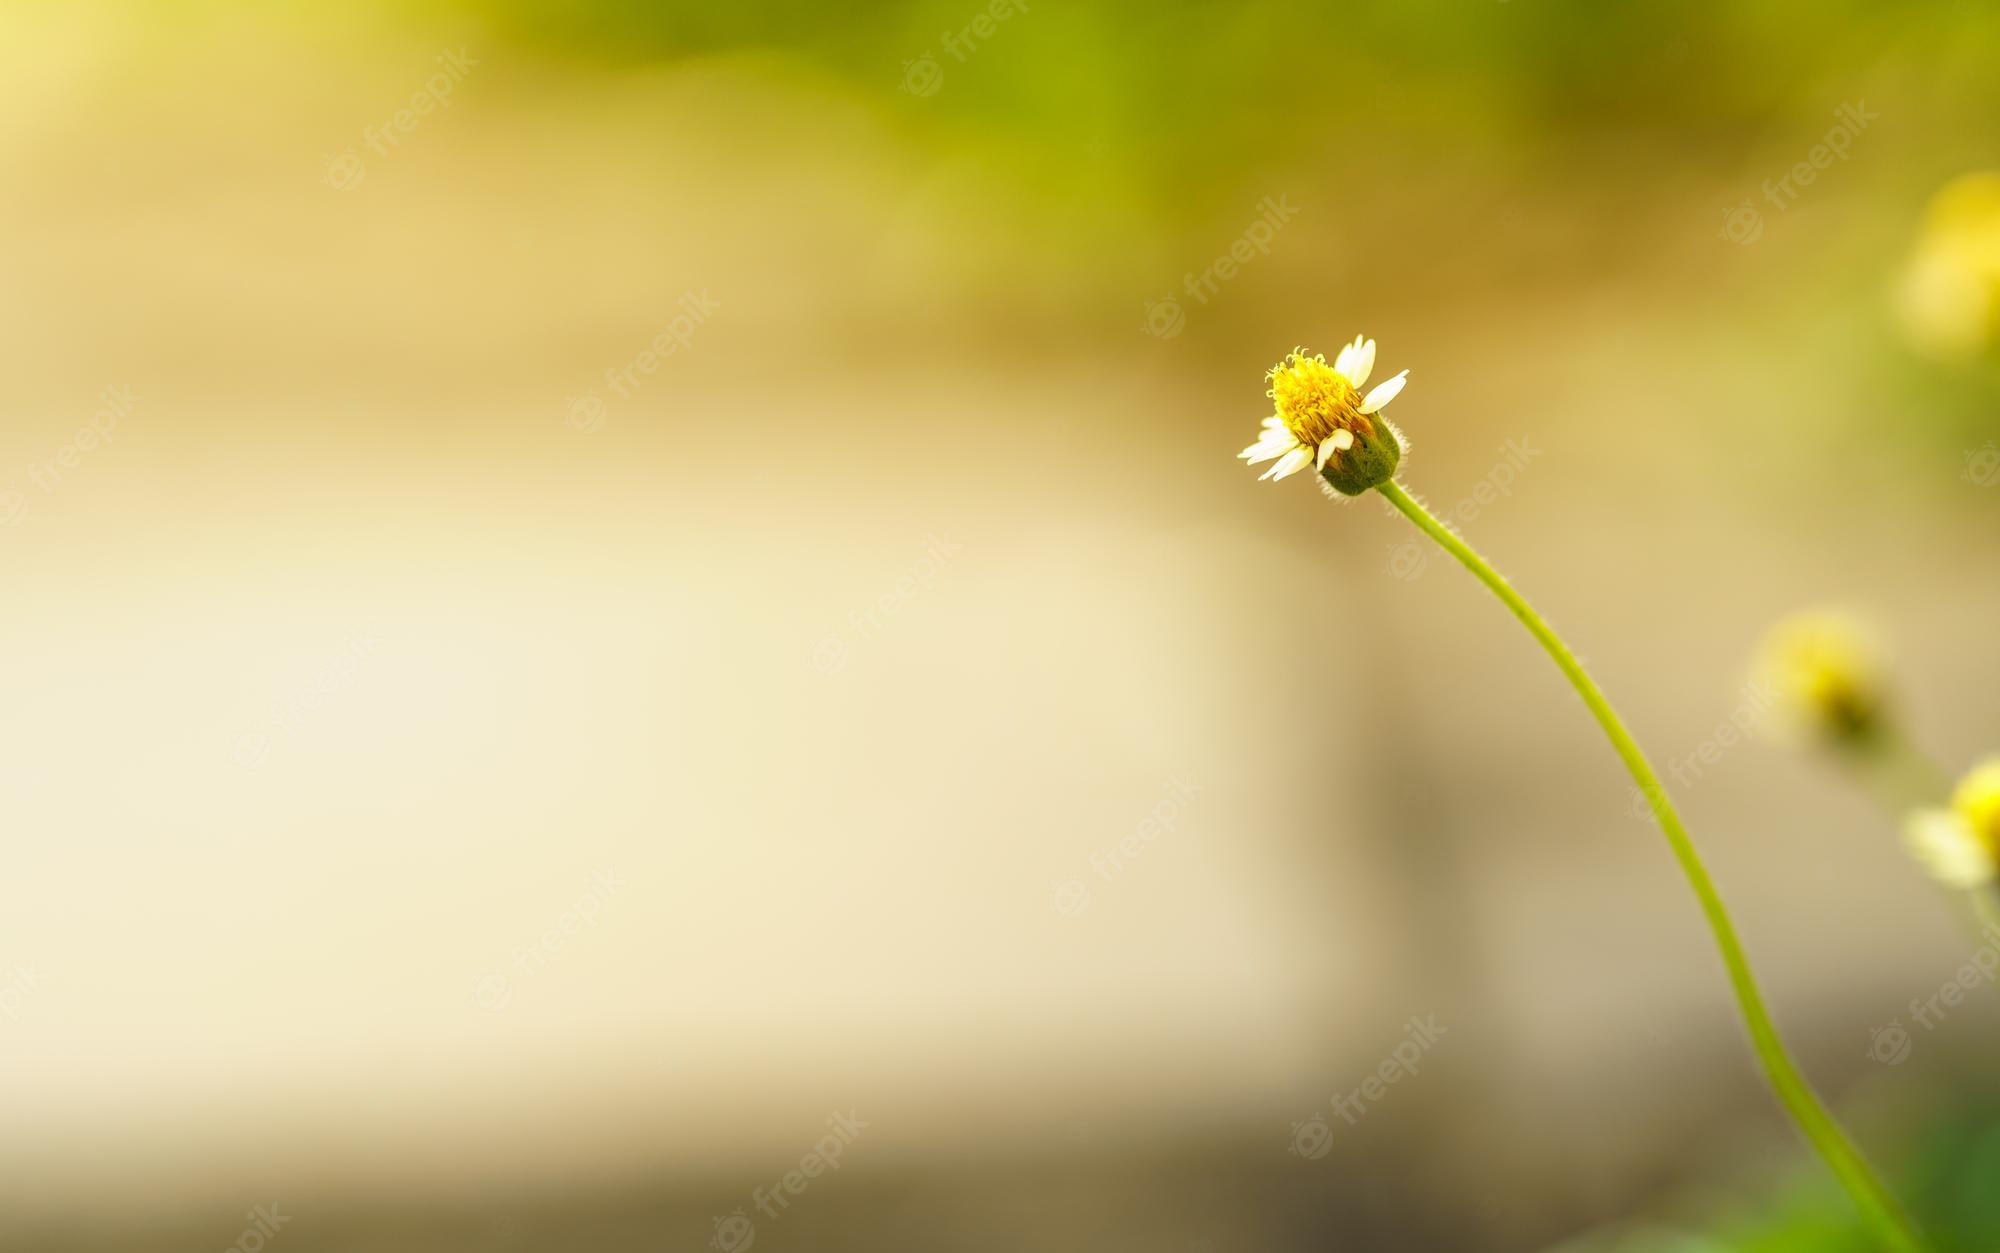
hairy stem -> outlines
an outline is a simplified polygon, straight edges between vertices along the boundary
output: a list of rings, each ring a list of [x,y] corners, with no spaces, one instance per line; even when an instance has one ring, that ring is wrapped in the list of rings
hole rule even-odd
[[[1674,855],[1700,903],[1732,985],[1751,1043],[1782,1106],[1834,1173],[1885,1248],[1902,1253],[1918,1253],[1925,1248],[1910,1219],[1819,1100],[1792,1059],[1764,1003],[1736,930],[1715,886],[1654,769],[1609,702],[1561,638],[1490,564],[1392,480],[1378,489],[1400,511],[1483,582],[1537,639],[1578,693],[1649,801]]]

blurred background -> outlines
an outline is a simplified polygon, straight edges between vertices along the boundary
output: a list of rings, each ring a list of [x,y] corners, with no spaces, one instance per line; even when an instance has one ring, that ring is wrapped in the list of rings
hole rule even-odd
[[[1745,681],[1757,637],[1800,604],[1844,604],[1880,630],[1911,736],[1951,775],[1994,747],[2000,482],[1993,186],[2000,11],[1973,1],[1691,6],[1546,0],[1178,3],[924,0],[866,5],[486,1],[314,6],[21,1],[0,12],[0,589],[0,1247],[61,1250],[1157,1250],[1865,1248],[1761,1085],[1696,906],[1610,750],[1536,646],[1476,584],[1370,499],[1335,509],[1306,483],[1258,484],[1234,457],[1269,410],[1262,373],[1287,350],[1377,336],[1382,376],[1407,367],[1405,481],[1485,549],[1582,651],[1674,785],[1805,1067],[1950,1248],[2000,1248],[2000,1131],[1987,1090],[2000,998],[1989,978],[1928,1025],[1913,1017],[1979,946],[1895,841],[1896,820],[1831,764],[1759,734],[1772,702]]]

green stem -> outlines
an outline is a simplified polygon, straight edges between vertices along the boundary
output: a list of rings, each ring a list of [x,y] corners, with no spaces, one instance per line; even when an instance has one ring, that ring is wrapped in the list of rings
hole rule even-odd
[[[1898,818],[1910,809],[1943,804],[1952,792],[1952,779],[1898,729],[1886,726],[1868,740],[1849,751],[1854,767],[1885,809]]]
[[[1652,766],[1609,702],[1561,638],[1496,570],[1392,480],[1379,485],[1379,490],[1401,512],[1465,566],[1501,600],[1543,646],[1586,704],[1650,803],[1675,857],[1700,903],[1724,963],[1754,1049],[1780,1102],[1844,1187],[1885,1248],[1904,1253],[1917,1253],[1925,1248],[1913,1224],[1819,1100],[1791,1058],[1766,1007],[1733,924],[1713,882]]]

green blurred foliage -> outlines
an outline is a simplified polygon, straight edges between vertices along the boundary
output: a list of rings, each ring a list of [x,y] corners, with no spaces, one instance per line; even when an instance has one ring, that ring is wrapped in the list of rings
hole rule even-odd
[[[1300,136],[1300,129],[1332,119],[1396,131],[1425,122],[1522,138],[1619,126],[1717,139],[1802,104],[1817,115],[1816,83],[1881,60],[1923,67],[1927,89],[1959,100],[1969,113],[2000,101],[1989,57],[1966,55],[2000,36],[2000,7],[1954,0],[1891,4],[1846,0],[1713,6],[1593,3],[1588,0],[1366,0],[1335,7],[1290,0],[1053,3],[1032,0],[963,61],[948,62],[952,89],[927,100],[926,115],[958,124],[1014,130],[1054,148],[1139,165],[1226,153],[1261,158]],[[756,52],[787,55],[887,99],[899,90],[903,62],[929,51],[943,59],[942,34],[962,30],[987,7],[975,0],[905,0],[856,8],[783,0],[744,5],[642,3],[638,0],[439,0],[526,42],[612,62],[638,63]]]
[[[1567,1242],[1547,1253],[1874,1253],[1876,1246],[1860,1223],[1848,1199],[1818,1164],[1803,1160],[1763,1198],[1733,1192],[1728,1203],[1741,1209],[1727,1218],[1705,1224],[1623,1227]],[[1925,1125],[1896,1184],[1937,1253],[1981,1253],[2000,1248],[2000,1106],[1990,1096],[1966,1101]]]

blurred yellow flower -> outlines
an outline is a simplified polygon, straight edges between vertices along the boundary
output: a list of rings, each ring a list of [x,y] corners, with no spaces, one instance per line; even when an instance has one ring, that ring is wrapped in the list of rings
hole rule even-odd
[[[2000,347],[2000,173],[1982,172],[1960,176],[1938,191],[1932,199],[1899,292],[1899,309],[1913,342],[1926,353],[1945,358],[1966,358]]]
[[[1907,848],[1940,880],[1955,887],[1976,887],[1993,880],[2000,869],[2000,755],[1983,760],[1957,786],[1948,809],[1924,809],[1913,812],[1905,822],[1904,837]]]
[[[1886,701],[1886,686],[1880,652],[1867,630],[1854,618],[1831,610],[1810,610],[1782,619],[1764,636],[1754,668],[1756,681],[1774,694],[1781,723],[1793,733],[1853,746],[1869,740],[1880,728]]]
[[[1275,460],[1261,479],[1281,480],[1310,464],[1349,496],[1390,478],[1400,454],[1400,442],[1385,420],[1373,417],[1404,389],[1407,369],[1362,395],[1361,390],[1372,372],[1376,355],[1376,341],[1359,336],[1341,349],[1330,367],[1321,355],[1307,356],[1297,349],[1267,373],[1276,415],[1265,418],[1259,440],[1237,455],[1252,465]],[[1345,484],[1353,478],[1378,476],[1350,490]]]

